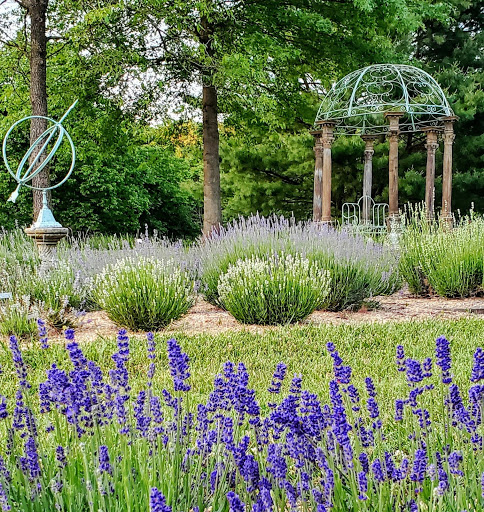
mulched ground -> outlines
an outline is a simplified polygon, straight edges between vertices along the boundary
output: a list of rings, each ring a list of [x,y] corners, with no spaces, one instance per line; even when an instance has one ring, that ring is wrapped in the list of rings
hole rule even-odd
[[[400,291],[390,296],[374,298],[381,305],[377,308],[369,310],[365,307],[358,311],[329,312],[325,311],[316,311],[303,323],[316,325],[325,324],[331,324],[335,325],[346,324],[396,322],[430,318],[441,319],[456,319],[464,317],[484,318],[484,298],[480,297],[463,299],[446,299],[438,297],[426,298],[416,298],[406,291]],[[243,330],[256,333],[275,328],[241,324],[237,321],[227,312],[215,307],[200,298],[186,315],[166,328],[164,332],[169,333],[182,331],[188,334],[209,333],[215,334],[226,331],[238,331]],[[106,337],[115,335],[118,328],[107,316],[105,312],[94,312],[86,314],[76,329],[76,340],[81,341],[88,341],[93,340],[99,335]],[[56,337],[53,332],[50,337]]]

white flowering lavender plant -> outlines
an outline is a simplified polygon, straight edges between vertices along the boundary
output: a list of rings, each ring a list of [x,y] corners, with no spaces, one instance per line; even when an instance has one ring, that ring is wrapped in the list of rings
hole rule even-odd
[[[94,278],[92,296],[96,303],[104,310],[113,321],[122,326],[137,330],[141,329],[154,330],[161,328],[167,325],[173,320],[180,318],[193,304],[195,296],[195,285],[192,277],[187,270],[182,270],[174,259],[160,260],[141,256],[136,258],[129,257],[107,266],[99,275]]]
[[[220,276],[218,286],[219,300],[228,311],[238,320],[244,323],[261,324],[282,324],[296,322],[304,319],[322,304],[329,291],[329,281],[328,272],[321,269],[315,264],[298,254],[294,255],[281,253],[265,258],[254,257],[244,260],[240,260],[234,265],[229,266],[228,271]]]

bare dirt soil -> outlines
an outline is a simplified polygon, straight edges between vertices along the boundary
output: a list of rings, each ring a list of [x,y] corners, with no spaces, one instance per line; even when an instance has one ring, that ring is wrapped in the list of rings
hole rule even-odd
[[[331,324],[336,325],[344,324],[377,323],[434,318],[439,319],[455,319],[466,317],[484,318],[484,298],[479,297],[463,299],[446,299],[438,297],[426,298],[416,298],[406,291],[401,291],[389,296],[376,297],[373,299],[379,303],[379,307],[369,309],[365,306],[358,311],[329,312],[325,311],[316,311],[305,320],[302,324],[311,325]],[[243,330],[256,333],[275,327],[267,327],[241,324],[227,312],[210,304],[200,298],[186,315],[168,326],[163,332],[169,333],[182,331],[188,334],[209,333],[215,334],[231,330]],[[92,312],[85,315],[76,329],[76,340],[81,341],[88,341],[93,340],[98,336],[108,337],[116,334],[118,327],[110,320],[105,312]],[[52,333],[53,337],[62,337],[61,333]]]

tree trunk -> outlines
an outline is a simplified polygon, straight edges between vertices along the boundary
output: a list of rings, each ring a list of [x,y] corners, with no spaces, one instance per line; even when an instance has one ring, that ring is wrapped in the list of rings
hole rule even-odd
[[[203,116],[203,153],[204,175],[204,213],[203,232],[206,236],[213,230],[219,227],[222,219],[221,210],[220,174],[219,157],[219,134],[217,114],[217,93],[216,88],[212,85],[203,85],[203,92],[202,104]]]
[[[204,182],[204,209],[203,234],[207,235],[214,230],[218,230],[222,220],[221,209],[220,175],[219,156],[219,140],[217,96],[217,91],[213,83],[213,69],[210,64],[204,71],[202,77],[202,88],[203,148]],[[200,43],[204,45],[207,56],[212,60],[215,54],[213,43],[214,28],[207,15],[201,15],[201,28],[199,37]]]
[[[32,115],[44,116],[48,115],[47,104],[46,67],[47,53],[46,16],[49,0],[30,0],[28,4],[28,11],[30,16],[31,28],[30,80],[30,99]],[[30,130],[30,144],[32,145],[47,128],[47,121],[43,119],[32,119]],[[49,171],[46,166],[32,181],[32,185],[36,187],[48,187],[50,183]],[[42,192],[33,190],[33,204],[34,220],[36,219],[42,206]],[[34,151],[31,157],[31,162],[38,153]],[[41,157],[39,164],[43,161]]]

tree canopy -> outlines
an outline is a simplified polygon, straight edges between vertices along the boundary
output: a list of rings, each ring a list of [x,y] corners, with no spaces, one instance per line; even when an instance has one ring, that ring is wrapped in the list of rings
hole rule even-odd
[[[55,214],[63,224],[78,230],[121,232],[143,229],[145,224],[171,236],[193,236],[199,231],[204,199],[206,230],[220,221],[220,204],[224,219],[251,212],[293,214],[308,219],[311,210],[313,161],[312,138],[309,134],[321,96],[339,78],[354,69],[376,62],[404,62],[423,67],[434,75],[446,91],[460,122],[456,124],[454,198],[456,206],[468,210],[472,198],[479,209],[484,171],[484,95],[482,91],[483,14],[477,3],[457,0],[443,2],[403,0],[229,0],[127,0],[120,2],[112,0],[50,0],[47,18],[47,84],[49,115],[59,117],[76,97],[80,101],[67,125],[78,149],[78,162],[72,178],[52,196]],[[11,27],[0,38],[0,131],[4,134],[12,122],[29,113],[29,19],[25,10],[19,9]],[[361,196],[362,142],[341,138],[334,146],[333,197],[336,215],[342,202]],[[420,138],[402,142],[401,200],[421,201],[426,163]],[[9,227],[16,221],[26,225],[31,217],[31,198],[24,190],[17,205],[4,204],[13,186],[7,173],[0,174],[0,224]],[[378,144],[375,155],[375,198],[386,200],[386,144]],[[19,137],[11,151],[20,158],[28,146],[28,137]],[[60,154],[51,170],[53,176],[63,171],[66,155]],[[221,199],[217,188],[220,165]],[[8,17],[0,12],[0,20]]]

